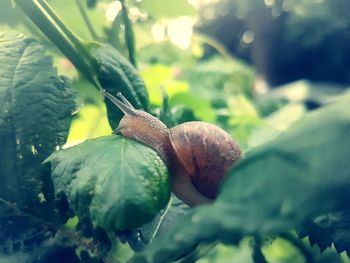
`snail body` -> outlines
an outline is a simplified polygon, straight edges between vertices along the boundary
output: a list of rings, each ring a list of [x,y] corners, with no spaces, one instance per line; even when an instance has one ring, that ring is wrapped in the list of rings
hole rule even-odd
[[[165,162],[169,169],[170,173],[172,190],[177,197],[190,206],[194,206],[211,202],[215,199],[220,185],[229,168],[243,156],[238,146],[228,133],[214,125],[208,123],[196,121],[181,124],[169,129],[160,120],[148,113],[134,108],[121,93],[117,93],[120,100],[103,90],[104,96],[111,100],[116,106],[124,112],[125,116],[122,118],[116,131],[121,133],[125,137],[134,139],[154,149]]]

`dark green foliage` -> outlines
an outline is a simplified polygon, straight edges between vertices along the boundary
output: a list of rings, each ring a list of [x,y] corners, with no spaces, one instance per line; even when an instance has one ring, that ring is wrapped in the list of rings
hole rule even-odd
[[[76,247],[62,244],[51,239],[44,243],[39,247],[25,253],[19,253],[10,255],[2,254],[0,252],[0,262],[3,263],[49,263],[47,262],[54,263],[77,263],[81,262],[75,251]]]
[[[143,252],[133,257],[132,262],[162,262],[166,259],[176,259],[185,249],[201,242],[210,242],[216,240],[220,240],[225,242],[236,243],[242,236],[260,234],[267,235],[295,227],[307,220],[323,213],[339,209],[347,205],[350,199],[350,194],[348,190],[350,186],[350,165],[347,158],[350,154],[350,147],[348,137],[350,130],[350,112],[346,110],[350,102],[349,94],[338,102],[308,114],[275,140],[248,153],[244,160],[235,167],[224,182],[217,200],[213,205],[194,208],[192,213],[185,216],[169,232]]]
[[[262,247],[262,242],[260,238],[256,237],[252,242],[252,257],[254,262],[257,263],[268,263],[265,258],[263,254],[261,249]]]
[[[144,82],[143,80],[135,68],[131,65],[129,61],[110,45],[102,45],[94,50],[98,66],[97,71],[97,75],[101,85],[105,89],[110,93],[114,95],[118,92],[121,92],[132,103],[135,108],[148,111],[148,97]],[[115,105],[108,101],[106,102],[109,122],[112,128],[115,129],[119,121],[122,118],[123,114]]]
[[[300,233],[301,236],[308,236],[310,241],[311,245],[317,244],[322,251],[334,244],[335,247],[338,253],[345,251],[350,255],[350,212],[347,210],[343,211],[330,213],[320,216],[308,221],[301,226]]]
[[[56,148],[65,143],[70,125],[72,113],[75,107],[74,94],[67,79],[57,76],[56,70],[52,67],[52,59],[44,55],[44,48],[33,40],[15,32],[1,32],[0,37],[0,142],[1,147],[0,160],[0,244],[1,250],[8,252],[27,250],[36,245],[53,233],[53,225],[57,224],[64,219],[57,215],[54,205],[53,191],[49,176],[41,166],[42,161]],[[49,220],[51,224],[43,224],[42,219]]]
[[[163,162],[157,154],[149,148],[132,140],[125,139],[119,136],[109,136],[87,141],[76,146],[56,152],[48,159],[52,168],[52,177],[56,193],[65,192],[71,206],[80,218],[89,217],[94,226],[100,226],[109,232],[117,230],[131,229],[142,225],[152,219],[167,203],[170,194],[168,172]]]

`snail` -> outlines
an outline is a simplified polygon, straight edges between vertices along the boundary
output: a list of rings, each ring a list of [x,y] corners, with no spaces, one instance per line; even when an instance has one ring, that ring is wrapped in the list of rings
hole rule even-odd
[[[184,123],[169,129],[158,119],[152,115],[144,111],[135,109],[129,101],[119,92],[117,95],[119,99],[102,89],[103,94],[125,114],[121,120],[118,127],[114,132],[120,133],[125,137],[136,140],[141,143],[154,149],[166,164],[170,172],[171,187],[174,194],[185,203],[190,206],[194,206],[212,202],[217,196],[218,189],[228,169],[237,161],[242,158],[242,154],[236,142],[223,130],[209,123],[194,121]]]

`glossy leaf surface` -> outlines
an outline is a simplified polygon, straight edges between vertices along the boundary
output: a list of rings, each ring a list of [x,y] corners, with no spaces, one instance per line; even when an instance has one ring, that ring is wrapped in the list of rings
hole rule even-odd
[[[160,157],[151,149],[137,142],[114,135],[86,141],[79,145],[56,152],[48,159],[51,163],[52,175],[56,193],[65,193],[71,206],[80,218],[89,217],[95,226],[99,226],[108,231],[131,229],[140,226],[153,218],[167,203],[170,195],[168,171]]]

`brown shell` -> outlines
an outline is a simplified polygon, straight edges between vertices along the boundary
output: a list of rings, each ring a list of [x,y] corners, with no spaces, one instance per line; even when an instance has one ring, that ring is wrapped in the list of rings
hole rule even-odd
[[[223,130],[211,124],[200,122],[187,122],[170,129],[170,141],[177,157],[191,177],[193,184],[202,195],[211,198],[215,198],[220,184],[228,170],[234,163],[242,157],[241,151],[230,135]]]

